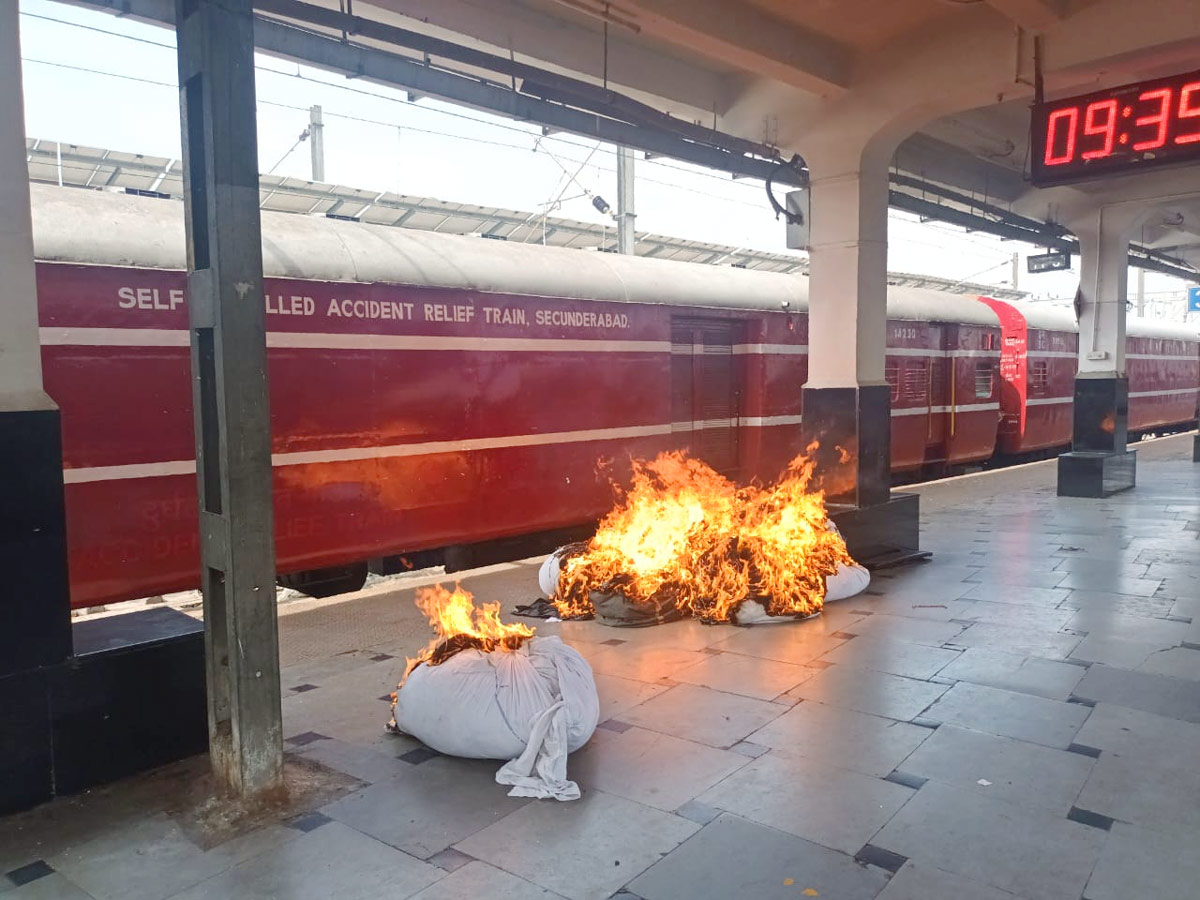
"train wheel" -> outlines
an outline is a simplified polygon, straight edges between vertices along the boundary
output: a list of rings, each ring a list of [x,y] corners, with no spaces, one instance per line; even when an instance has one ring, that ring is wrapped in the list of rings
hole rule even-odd
[[[364,585],[368,572],[368,565],[366,561],[342,566],[310,570],[280,575],[277,579],[279,584],[316,598],[323,598],[360,590]]]

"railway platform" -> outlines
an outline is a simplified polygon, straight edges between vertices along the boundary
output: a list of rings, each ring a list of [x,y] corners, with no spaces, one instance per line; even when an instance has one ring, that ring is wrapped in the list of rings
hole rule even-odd
[[[1142,472],[1137,489],[1099,501],[1055,497],[1055,461],[921,485],[922,543],[935,554],[929,563],[877,574],[869,591],[804,622],[742,629],[689,622],[621,631],[590,622],[537,625],[541,633],[559,632],[592,662],[602,699],[601,727],[568,764],[585,795],[574,803],[512,799],[492,780],[496,764],[449,759],[385,731],[387,695],[429,633],[411,598],[420,578],[382,584],[336,600],[298,600],[280,608],[285,734],[290,765],[308,779],[295,804],[239,826],[187,798],[207,765],[199,758],[0,821],[0,894],[15,900],[164,900],[344,898],[574,898],[837,898],[841,900],[1168,900],[1193,896],[1200,869],[1194,851],[1200,835],[1200,469],[1191,460],[1192,435],[1139,444]],[[471,572],[463,583],[483,601],[502,600],[505,611],[536,596],[537,560]]]

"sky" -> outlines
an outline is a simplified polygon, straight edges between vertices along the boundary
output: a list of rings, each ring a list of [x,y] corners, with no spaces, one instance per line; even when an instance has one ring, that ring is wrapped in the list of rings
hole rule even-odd
[[[539,127],[424,98],[412,102],[405,92],[258,55],[256,77],[260,171],[311,178],[308,143],[298,142],[314,103],[323,107],[326,183],[556,215],[598,223],[612,222],[593,208],[589,195],[600,194],[616,207],[615,147],[561,133],[544,136]],[[31,138],[172,158],[181,155],[174,31],[45,0],[20,0],[26,135]],[[637,230],[767,251],[784,251],[784,224],[770,211],[762,184],[668,160],[637,160],[636,167]],[[1000,286],[1011,284],[1013,253],[1020,253],[1018,287],[1038,298],[1071,299],[1078,283],[1078,259],[1070,272],[1027,274],[1024,257],[1044,250],[937,223],[921,223],[912,215],[892,210],[889,223],[889,269]],[[1154,310],[1178,320],[1184,281],[1147,272],[1144,288]]]

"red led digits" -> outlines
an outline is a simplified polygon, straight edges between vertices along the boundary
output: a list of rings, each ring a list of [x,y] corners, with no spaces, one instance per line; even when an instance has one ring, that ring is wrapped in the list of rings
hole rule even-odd
[[[1075,154],[1079,113],[1079,107],[1069,107],[1053,111],[1049,116],[1047,123],[1047,133],[1045,144],[1044,164],[1048,166],[1065,164],[1071,162]],[[1065,150],[1062,155],[1054,155],[1054,149],[1059,140],[1058,135],[1060,126],[1066,129]],[[1066,124],[1059,125],[1065,118]]]
[[[1034,105],[1031,133],[1030,176],[1033,183],[1040,187],[1188,163],[1200,166],[1200,69],[1118,86],[1073,97],[1064,97]]]
[[[1158,100],[1158,108],[1156,112],[1135,119],[1135,125],[1139,127],[1152,125],[1157,126],[1154,138],[1137,142],[1132,145],[1133,151],[1143,151],[1161,147],[1166,143],[1173,90],[1169,88],[1163,88],[1142,93],[1139,97],[1139,102]]]
[[[1080,158],[1087,160],[1108,156],[1113,150],[1116,129],[1118,102],[1115,98],[1091,103],[1086,108],[1084,116],[1084,126],[1083,131],[1085,135],[1104,135],[1104,142],[1101,148],[1083,152]],[[1097,123],[1097,114],[1104,112],[1103,123]]]
[[[1182,86],[1180,93],[1180,100],[1178,110],[1178,117],[1181,123],[1184,119],[1193,118],[1200,118],[1200,81],[1195,81]],[[1174,139],[1175,144],[1187,144],[1200,141],[1200,130],[1189,134],[1177,134]]]

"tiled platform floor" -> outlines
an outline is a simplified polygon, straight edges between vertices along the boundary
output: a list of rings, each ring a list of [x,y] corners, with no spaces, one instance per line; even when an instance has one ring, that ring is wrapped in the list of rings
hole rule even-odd
[[[922,536],[934,562],[876,579],[870,591],[808,622],[743,629],[686,623],[628,632],[585,622],[554,626],[594,664],[603,704],[602,727],[569,766],[586,796],[570,804],[509,799],[492,780],[495,764],[446,759],[384,732],[385,702],[409,653],[428,638],[407,591],[375,589],[345,601],[293,603],[282,617],[287,749],[360,779],[362,787],[318,810],[202,851],[172,818],[160,779],[142,778],[0,822],[0,894],[8,899],[247,900],[527,898],[835,898],[839,900],[1187,900],[1200,894],[1200,466],[1191,463],[1190,436],[1143,445],[1137,490],[1103,501],[1057,499],[1053,463],[924,487]],[[535,596],[535,564],[517,564],[472,577],[467,584],[482,598],[512,604]]]

